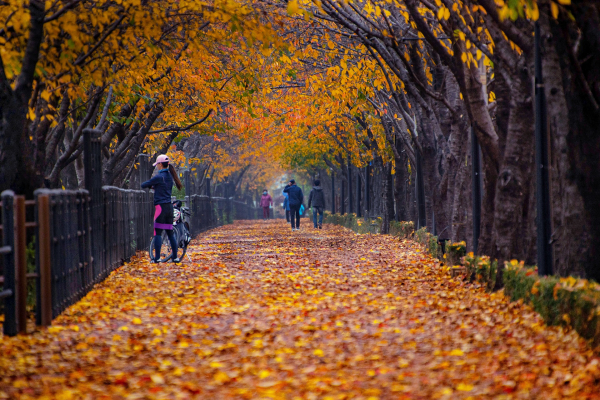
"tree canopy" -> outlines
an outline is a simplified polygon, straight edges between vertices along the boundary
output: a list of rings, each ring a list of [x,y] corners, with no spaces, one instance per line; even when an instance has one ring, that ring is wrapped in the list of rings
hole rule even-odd
[[[501,260],[517,257],[532,263],[535,253],[534,93],[543,89],[547,99],[555,259],[558,272],[600,277],[600,259],[592,243],[600,234],[599,135],[600,68],[600,10],[594,1],[548,0],[292,0],[288,1],[194,0],[7,0],[0,3],[0,139],[1,187],[28,193],[39,187],[76,187],[84,185],[82,167],[83,135],[87,128],[102,141],[104,184],[128,186],[139,153],[167,153],[180,165],[217,181],[234,182],[238,194],[253,195],[288,171],[322,178],[334,174],[349,185],[356,175],[365,184],[369,175],[375,196],[371,211],[385,219],[416,219],[415,198],[416,169],[422,168],[426,226],[450,239],[466,239],[471,247],[471,147],[481,146],[483,187],[480,251]],[[544,86],[534,85],[534,24],[541,31]]]

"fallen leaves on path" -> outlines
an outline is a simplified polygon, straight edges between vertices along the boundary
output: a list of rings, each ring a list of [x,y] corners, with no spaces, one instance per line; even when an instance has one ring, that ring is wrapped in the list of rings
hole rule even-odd
[[[358,399],[577,398],[600,398],[600,366],[598,360],[577,334],[545,326],[540,318],[525,305],[508,302],[501,293],[492,294],[450,278],[446,270],[412,242],[381,235],[357,235],[343,228],[327,226],[321,231],[306,228],[294,233],[281,222],[238,222],[209,232],[193,242],[190,261],[180,264],[149,264],[144,253],[113,273],[110,277],[54,321],[53,326],[31,335],[0,339],[0,398],[97,399],[169,398]]]

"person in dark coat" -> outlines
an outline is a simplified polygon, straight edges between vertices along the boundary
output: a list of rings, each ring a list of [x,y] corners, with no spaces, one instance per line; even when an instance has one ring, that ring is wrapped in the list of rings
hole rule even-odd
[[[299,230],[300,226],[300,208],[302,205],[304,199],[302,189],[295,184],[295,180],[293,178],[284,189],[283,192],[288,194],[288,199],[290,211],[290,215],[292,231]]]
[[[315,180],[313,188],[309,194],[308,205],[309,209],[312,206],[314,228],[322,229],[323,216],[325,205],[325,199],[324,195],[323,190],[320,186],[320,180]],[[319,216],[318,223],[317,222],[317,215]]]

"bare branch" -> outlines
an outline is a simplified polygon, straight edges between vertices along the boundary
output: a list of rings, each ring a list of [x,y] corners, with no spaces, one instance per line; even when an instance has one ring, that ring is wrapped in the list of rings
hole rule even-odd
[[[180,132],[189,130],[195,126],[196,126],[202,123],[211,115],[213,110],[212,109],[208,111],[208,112],[204,117],[197,121],[185,127],[179,127],[173,126],[161,129],[150,131],[147,133],[150,134],[165,132]]]

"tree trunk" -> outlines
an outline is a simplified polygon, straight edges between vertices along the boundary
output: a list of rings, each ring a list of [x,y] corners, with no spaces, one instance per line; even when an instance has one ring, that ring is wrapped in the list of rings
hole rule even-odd
[[[530,218],[535,217],[528,214],[529,207],[530,185],[530,180],[533,179],[532,168],[534,161],[534,153],[533,140],[534,136],[532,90],[531,75],[527,72],[531,70],[523,59],[518,69],[520,75],[511,86],[511,110],[509,118],[506,145],[496,187],[496,196],[494,202],[494,251],[489,255],[498,259],[499,264],[503,265],[504,261],[514,258],[521,259],[525,258],[525,250],[523,244],[523,234],[527,232],[526,228]]]
[[[11,89],[10,83],[7,79],[2,59],[0,62],[0,110],[1,114],[0,137],[0,165],[2,165],[2,172],[0,176],[0,192],[10,188],[29,197],[33,197],[33,191],[42,185],[43,177],[40,171],[36,171],[33,157],[33,147],[28,135],[27,122],[27,116],[29,109],[29,102],[32,92],[35,71],[39,56],[39,51],[43,38],[45,3],[39,0],[30,0],[29,4],[30,20],[29,34],[20,73],[16,80],[15,89]]]

